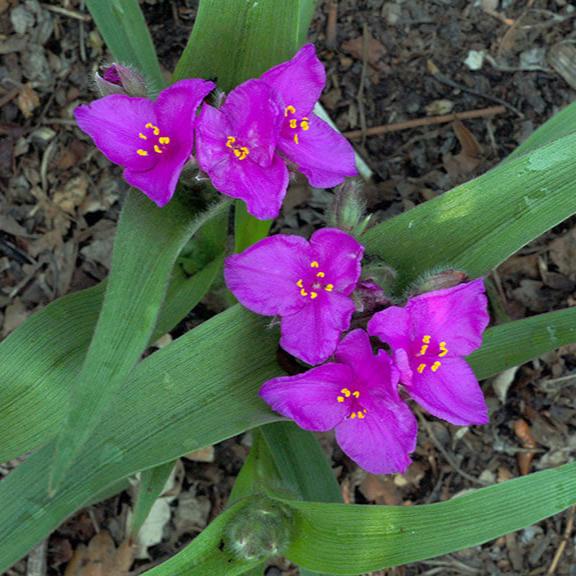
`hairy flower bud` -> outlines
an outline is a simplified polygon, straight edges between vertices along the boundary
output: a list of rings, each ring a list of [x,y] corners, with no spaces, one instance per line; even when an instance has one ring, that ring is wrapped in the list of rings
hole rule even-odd
[[[239,512],[229,524],[225,534],[225,541],[229,549],[237,558],[248,561],[263,560],[280,554],[288,547],[291,538],[292,524],[290,513],[280,504],[268,498],[263,497],[258,499]]]
[[[124,94],[137,97],[146,97],[147,91],[144,77],[137,71],[131,68],[117,63],[104,67],[101,74],[97,72],[95,76],[96,85],[102,96],[106,96],[114,94]]]
[[[409,291],[410,295],[418,295],[433,291],[450,288],[454,287],[468,280],[469,278],[467,273],[461,270],[457,270],[450,268],[443,269],[437,268],[422,275],[412,286]]]
[[[353,180],[348,180],[337,189],[330,217],[331,225],[356,235],[362,234],[368,226],[370,219],[370,215],[366,216],[366,202],[363,196],[361,188],[358,182]]]

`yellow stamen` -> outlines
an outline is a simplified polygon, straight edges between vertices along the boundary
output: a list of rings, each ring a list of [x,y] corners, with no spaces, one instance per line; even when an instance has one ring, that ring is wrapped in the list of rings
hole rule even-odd
[[[309,118],[305,117],[304,117],[300,123],[300,127],[305,131],[309,130],[310,126],[309,125]]]
[[[237,156],[239,160],[243,160],[247,157],[249,153],[249,149],[246,147],[240,147],[240,154],[241,155]]]
[[[152,123],[148,122],[145,126],[146,128],[151,129],[152,129],[155,136],[159,136],[160,132],[160,129]]]
[[[137,152],[138,155],[143,156],[148,156],[148,152],[147,151],[142,149],[138,149]]]
[[[149,139],[147,137],[147,136],[140,132],[138,135],[140,139],[145,140]]]
[[[423,363],[418,366],[417,370],[419,374],[422,374],[426,367],[426,364]]]
[[[325,277],[325,273],[323,272],[319,272],[315,275],[320,278],[324,278]]]
[[[441,362],[437,361],[431,366],[431,370],[434,372],[436,372],[441,366]]]
[[[344,388],[340,391],[346,398],[350,397],[351,393],[349,389],[348,388]]]
[[[286,117],[290,114],[295,114],[296,112],[296,110],[294,106],[290,105],[287,105],[284,112],[285,117]]]
[[[428,348],[428,346],[429,345],[425,344],[421,347],[419,354],[418,352],[418,356],[423,356],[426,352]]]
[[[360,396],[360,392],[358,391],[354,391],[352,395],[356,398],[359,398]]]
[[[319,263],[316,261],[312,261],[314,262],[311,262],[310,266],[313,268],[319,268]]]
[[[304,289],[301,289],[300,294],[305,297],[306,296],[308,296],[308,292]]]
[[[334,285],[332,284],[327,284],[324,288],[325,290],[329,292],[333,291],[334,287]]]
[[[345,400],[345,398],[341,396],[339,396],[338,395],[337,400],[339,403],[343,403]]]
[[[160,137],[159,139],[159,143],[163,145],[166,145],[170,143],[170,137]]]
[[[159,154],[162,154],[163,153],[161,149],[158,145],[154,145],[154,151]]]
[[[313,299],[317,298],[318,294],[317,292],[312,291],[310,294],[311,299]]]
[[[303,279],[299,279],[296,284],[297,284],[298,287],[301,288],[303,287]]]
[[[299,141],[298,134],[294,134],[293,139],[293,141],[296,143],[294,144],[299,144]]]
[[[422,340],[423,343],[428,344],[429,344],[431,340],[431,336],[429,335],[425,335]]]
[[[438,355],[439,357],[443,357],[447,355],[445,354],[448,354],[448,350],[446,346],[446,342],[440,342],[439,346],[441,351]]]
[[[354,412],[352,412],[350,416],[351,419],[355,419],[356,417],[356,413]]]
[[[289,122],[289,124],[290,128],[295,129],[297,128],[297,120],[295,119],[291,119]]]
[[[357,415],[359,419],[363,419],[365,418],[365,414],[363,412],[359,411],[358,410]]]

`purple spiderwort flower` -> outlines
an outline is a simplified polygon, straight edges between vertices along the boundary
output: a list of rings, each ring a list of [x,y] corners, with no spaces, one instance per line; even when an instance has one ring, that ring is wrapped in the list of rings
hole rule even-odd
[[[212,82],[196,79],[179,81],[161,92],[156,101],[124,95],[112,95],[96,100],[90,104],[79,106],[75,111],[75,116],[80,128],[91,137],[96,145],[109,160],[124,167],[124,179],[131,185],[139,189],[159,206],[163,206],[172,198],[182,169],[192,154],[194,126],[196,111],[202,100],[216,87]]]
[[[284,116],[281,135],[278,145],[279,150],[307,177],[312,187],[327,188],[335,186],[343,182],[345,178],[357,175],[354,151],[348,140],[313,113],[314,106],[319,99],[326,82],[326,74],[312,44],[307,44],[290,60],[274,67],[262,75],[260,79],[273,88]]]
[[[276,378],[265,383],[260,392],[261,397],[277,412],[293,420],[303,429],[314,431],[327,431],[335,428],[337,442],[346,454],[368,472],[380,474],[404,472],[411,462],[409,455],[415,448],[417,436],[417,422],[412,412],[398,394],[398,372],[385,351],[381,350],[374,356],[367,332],[359,329],[349,333],[338,346],[335,357],[336,362],[314,368],[300,375]]]
[[[239,301],[247,308],[259,314],[271,316],[281,316],[281,346],[292,355],[310,364],[317,364],[326,360],[335,351],[341,332],[348,330],[355,305],[351,296],[360,275],[364,248],[351,236],[337,229],[325,228],[314,233],[309,242],[300,236],[278,235],[263,239],[240,254],[232,255],[226,259],[224,271],[227,286]]]
[[[288,171],[282,159],[275,154],[283,114],[275,102],[273,92],[265,83],[258,80],[249,80],[232,90],[219,110],[206,104],[202,110],[196,127],[197,149],[197,158],[200,168],[208,174],[214,187],[221,193],[244,201],[250,214],[260,219],[270,219],[278,216],[288,185]]]
[[[390,307],[374,315],[368,325],[368,332],[390,345],[394,352],[395,360],[401,374],[401,380],[411,397],[432,414],[456,425],[486,424],[488,420],[488,411],[481,388],[472,370],[463,358],[481,346],[483,333],[489,322],[486,297],[482,278],[450,288],[434,291],[411,298],[405,307]]]

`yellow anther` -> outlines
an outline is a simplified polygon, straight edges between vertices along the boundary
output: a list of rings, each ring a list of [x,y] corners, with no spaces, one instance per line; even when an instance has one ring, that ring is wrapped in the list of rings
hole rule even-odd
[[[301,289],[300,294],[305,297],[308,296],[308,292],[304,289]]]
[[[236,138],[232,136],[228,136],[227,138],[226,147],[233,148],[233,145],[236,140]]]
[[[423,363],[418,366],[417,371],[420,374],[422,374],[426,367],[426,364]]]
[[[161,148],[157,145],[154,145],[154,151],[159,154],[162,154],[163,153]]]
[[[293,139],[293,140],[295,144],[299,144],[299,141],[298,134],[294,134]]]
[[[422,342],[426,344],[429,344],[431,340],[431,336],[430,335],[426,335],[422,338]]]
[[[144,126],[148,129],[152,129],[155,136],[159,136],[160,132],[160,129],[152,123],[149,122]]]
[[[145,140],[147,140],[148,139],[146,135],[140,132],[138,135],[140,139]]]
[[[360,392],[358,391],[354,391],[352,395],[356,398],[359,398],[360,396]]]
[[[286,118],[289,114],[295,114],[296,112],[296,110],[294,106],[290,105],[286,106],[285,109],[284,114]]]
[[[312,261],[310,265],[313,268],[319,268],[319,263],[316,261]]]
[[[166,145],[170,143],[170,137],[160,137],[159,139],[159,143],[163,145]]]
[[[424,344],[421,348],[418,354],[418,356],[421,356],[425,354],[428,348],[428,345],[426,344]]]
[[[365,414],[363,412],[359,411],[358,410],[357,415],[359,419],[363,419],[365,418]]]
[[[148,152],[147,151],[142,149],[138,149],[137,152],[138,155],[143,156],[148,156]]]
[[[238,157],[239,160],[243,160],[247,157],[249,153],[249,149],[246,147],[241,147],[240,150],[241,153],[240,154]]]
[[[438,355],[440,357],[444,357],[447,353],[448,355],[448,350],[446,346],[446,342],[440,342],[439,346],[441,351]]]
[[[234,149],[233,152],[236,157],[239,158],[241,155],[242,154],[240,150],[236,149]]]
[[[343,403],[345,400],[346,399],[342,396],[338,396],[337,399],[337,400],[339,403]]]
[[[349,389],[347,388],[342,388],[340,392],[347,398],[351,396],[351,393]]]
[[[299,288],[302,288],[303,286],[303,279],[299,279],[296,284]]]
[[[297,120],[295,119],[291,119],[289,122],[289,124],[290,128],[295,129],[297,128]]]
[[[334,287],[334,285],[332,284],[327,284],[324,288],[325,290],[329,292],[333,291]]]
[[[431,366],[431,370],[434,372],[436,372],[441,366],[441,362],[437,361]]]
[[[356,417],[356,413],[354,412],[353,412],[350,414],[350,418],[353,419],[357,418]]]
[[[304,117],[300,123],[300,127],[305,131],[309,130],[310,126],[309,125],[309,118],[305,117]]]
[[[313,291],[310,294],[311,299],[314,299],[318,297],[318,293]]]
[[[315,275],[319,278],[323,278],[325,277],[325,273],[320,271]]]

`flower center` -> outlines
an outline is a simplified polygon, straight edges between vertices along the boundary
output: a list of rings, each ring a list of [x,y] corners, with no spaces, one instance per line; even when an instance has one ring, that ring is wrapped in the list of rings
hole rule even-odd
[[[360,419],[364,419],[368,409],[363,408],[358,400],[360,396],[360,392],[357,390],[352,391],[347,388],[342,388],[339,395],[336,397],[338,403],[348,403],[350,408],[349,414],[346,418],[353,419],[357,418]]]
[[[298,131],[293,134],[293,141],[297,144],[299,144],[299,131],[306,131],[310,129],[309,118],[305,116],[299,119],[297,117],[291,118],[296,115],[296,109],[293,105],[289,105],[285,107],[284,115],[288,120],[288,124],[290,129]]]
[[[145,124],[144,131],[138,134],[139,139],[145,142],[144,147],[137,149],[136,153],[140,156],[147,157],[151,151],[157,154],[162,154],[171,141],[170,137],[166,136],[162,136],[159,127],[149,122]]]
[[[416,357],[421,357],[426,356],[432,363],[430,367],[431,372],[436,372],[441,367],[442,363],[436,358],[442,358],[448,354],[447,345],[445,341],[440,341],[438,344],[438,350],[434,353],[429,352],[429,348],[433,345],[431,335],[426,335],[422,338],[420,350],[416,355]],[[426,362],[422,362],[417,366],[417,371],[420,375],[427,369],[428,365]]]
[[[241,146],[236,144],[236,138],[232,136],[227,136],[226,147],[231,149],[235,157],[239,160],[244,160],[248,156],[250,152],[249,148],[245,146]]]
[[[309,297],[313,300],[318,297],[319,291],[323,290],[327,292],[332,292],[334,288],[334,285],[325,281],[325,273],[319,270],[320,265],[317,261],[313,261],[309,264],[312,270],[310,277],[306,279],[302,278],[296,282],[297,287],[300,288],[300,295],[303,297]],[[317,270],[315,274],[313,270]]]

